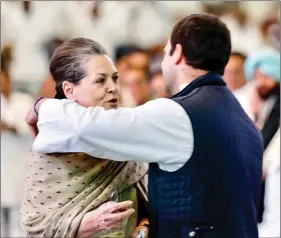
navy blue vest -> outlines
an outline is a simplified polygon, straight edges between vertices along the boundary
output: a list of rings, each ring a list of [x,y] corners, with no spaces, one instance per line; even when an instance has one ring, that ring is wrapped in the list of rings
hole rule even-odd
[[[189,237],[202,238],[258,238],[257,223],[257,210],[259,201],[262,172],[263,144],[261,134],[246,114],[236,99],[226,86],[224,82],[219,75],[210,73],[196,79],[180,92],[170,99],[173,100],[183,107],[190,118],[192,124],[194,137],[194,150],[192,156],[184,166],[175,172],[167,172],[160,169],[156,163],[150,164],[149,175],[149,201],[151,210],[150,225],[151,229],[150,238],[185,238]]]

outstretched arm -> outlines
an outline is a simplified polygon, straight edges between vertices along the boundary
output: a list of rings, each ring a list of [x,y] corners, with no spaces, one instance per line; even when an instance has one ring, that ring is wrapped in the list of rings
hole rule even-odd
[[[178,164],[185,163],[189,158],[193,150],[193,135],[191,123],[188,116],[182,107],[175,102],[169,99],[157,99],[135,108],[120,108],[116,110],[106,110],[101,107],[93,107],[85,108],[70,100],[66,100],[49,99],[39,103],[37,109],[39,113],[38,127],[39,133],[34,141],[33,148],[36,152],[46,153],[61,152],[83,152],[96,157],[103,158],[108,158],[119,161],[132,160],[147,162],[169,163]]]

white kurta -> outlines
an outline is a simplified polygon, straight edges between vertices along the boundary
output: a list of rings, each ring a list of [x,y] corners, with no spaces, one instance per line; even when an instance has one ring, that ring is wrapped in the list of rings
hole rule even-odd
[[[133,160],[143,162],[153,162],[158,163],[161,169],[167,171],[175,171],[183,166],[190,158],[193,152],[194,144],[193,130],[190,119],[184,109],[177,103],[172,100],[163,98],[150,101],[143,105],[133,108],[119,108],[115,110],[106,110],[101,107],[93,107],[85,108],[70,100],[62,100],[48,99],[41,105],[38,124],[39,133],[36,138],[33,145],[33,150],[40,153],[63,152],[83,152],[96,157],[103,158],[107,158],[118,161],[126,161]]]
[[[259,233],[260,237],[280,237],[280,128],[277,133],[276,133],[264,154],[264,161],[267,165],[267,175],[265,195],[265,204],[264,219],[262,223],[259,228]]]
[[[8,102],[1,94],[1,121],[3,121],[7,124],[16,128],[19,133],[16,135],[9,131],[1,130],[1,205],[11,207],[19,206],[23,196],[23,191],[25,171],[25,166],[32,141],[26,124],[24,119],[25,119],[26,114],[33,104],[33,99],[29,95],[21,93],[13,93]]]

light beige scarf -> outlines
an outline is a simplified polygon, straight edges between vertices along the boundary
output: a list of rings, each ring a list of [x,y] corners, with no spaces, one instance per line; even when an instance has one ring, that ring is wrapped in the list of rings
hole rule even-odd
[[[127,162],[118,162],[95,158],[83,153],[75,154],[63,154],[49,155],[37,154],[32,151],[28,162],[24,200],[22,204],[21,214],[22,225],[27,237],[75,237],[83,216],[88,212],[95,209],[105,202],[109,200],[112,193],[117,190],[121,191],[137,183],[147,173],[147,167],[143,164],[131,161]]]

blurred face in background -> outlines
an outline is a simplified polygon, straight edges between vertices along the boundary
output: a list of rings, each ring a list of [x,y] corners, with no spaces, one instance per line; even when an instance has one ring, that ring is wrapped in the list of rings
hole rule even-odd
[[[117,69],[119,74],[119,76],[121,80],[123,79],[125,75],[128,71],[130,67],[130,66],[127,59],[125,58],[127,57],[123,57],[123,58],[119,60],[116,64]]]
[[[119,60],[118,61],[116,65],[118,70],[119,76],[121,80],[125,77],[126,73],[132,68],[145,71],[148,68],[149,64],[149,57],[147,53],[141,52],[136,52],[129,55],[123,57]]]
[[[130,55],[129,55],[127,59],[129,64],[131,67],[136,69],[143,70],[147,69],[149,65],[149,57],[147,53],[141,52],[136,52]]]
[[[152,97],[157,98],[167,98],[171,96],[166,92],[164,83],[164,79],[162,73],[156,73],[150,80],[150,92],[151,90]]]
[[[117,69],[115,67],[112,61],[108,56],[104,55],[94,55],[89,58],[83,66],[85,71],[85,77],[79,81],[78,85],[65,81],[63,85],[64,92],[67,98],[74,100],[81,105],[86,107],[95,106],[100,106],[106,109],[114,109],[118,107],[120,102],[120,92]]]
[[[123,88],[129,91],[132,95],[137,105],[141,105],[147,102],[150,98],[149,84],[147,76],[145,72],[141,70],[137,69],[130,69],[122,80],[122,88]]]
[[[245,59],[239,56],[234,55],[230,57],[230,58],[224,72],[223,78],[227,85],[230,90],[236,90],[242,87],[246,84],[246,79],[244,71],[244,67]]]
[[[269,97],[274,90],[279,91],[278,84],[274,78],[263,73],[259,70],[257,68],[255,75],[255,83],[257,91],[261,98],[266,99]]]

